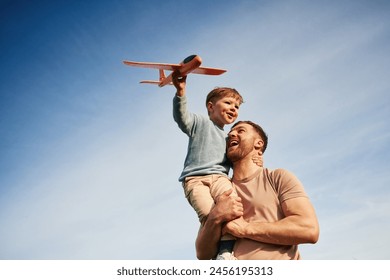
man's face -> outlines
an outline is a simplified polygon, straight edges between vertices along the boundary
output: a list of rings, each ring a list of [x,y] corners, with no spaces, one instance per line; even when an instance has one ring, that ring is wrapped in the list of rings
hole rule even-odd
[[[230,161],[234,162],[243,159],[254,151],[254,147],[255,143],[259,138],[250,124],[240,123],[231,129],[228,135],[227,148],[227,156]]]

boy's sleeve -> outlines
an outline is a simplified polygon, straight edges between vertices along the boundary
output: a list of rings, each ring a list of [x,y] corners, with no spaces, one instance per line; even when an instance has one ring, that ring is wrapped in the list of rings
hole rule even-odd
[[[175,121],[183,132],[190,136],[193,129],[196,117],[196,115],[192,113],[187,110],[187,100],[186,96],[181,96],[183,97],[177,96],[175,94],[175,96],[173,100],[173,117]]]

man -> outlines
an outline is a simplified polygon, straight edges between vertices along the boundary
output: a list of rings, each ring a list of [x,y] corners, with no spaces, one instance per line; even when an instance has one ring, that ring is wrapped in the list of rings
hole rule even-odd
[[[262,128],[253,122],[247,121],[235,123],[228,136],[227,149],[227,155],[233,165],[233,176],[232,180],[239,197],[229,197],[229,191],[221,195],[217,200],[206,221],[200,228],[196,242],[197,258],[202,259],[213,259],[218,252],[218,244],[221,234],[230,233],[238,238],[234,248],[234,256],[238,259],[300,259],[298,244],[307,243],[317,243],[319,235],[319,227],[315,211],[300,182],[291,172],[283,169],[270,170],[260,167],[253,162],[252,157],[260,152],[264,152],[267,146],[268,139]],[[242,217],[244,217],[225,226],[226,222]]]

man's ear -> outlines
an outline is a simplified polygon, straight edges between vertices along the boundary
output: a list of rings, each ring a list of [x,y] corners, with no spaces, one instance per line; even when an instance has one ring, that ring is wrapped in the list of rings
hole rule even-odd
[[[264,141],[260,138],[258,138],[255,140],[255,144],[254,146],[256,150],[258,150],[262,151],[264,145]]]

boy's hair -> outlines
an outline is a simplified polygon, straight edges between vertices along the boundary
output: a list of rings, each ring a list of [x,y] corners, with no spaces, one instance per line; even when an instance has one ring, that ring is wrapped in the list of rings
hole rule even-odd
[[[206,100],[206,107],[209,102],[215,103],[218,100],[224,97],[231,97],[235,98],[239,101],[240,105],[245,102],[243,100],[243,99],[239,92],[235,89],[234,88],[222,87],[217,87],[208,93]]]
[[[264,143],[263,147],[262,148],[262,152],[264,153],[267,147],[268,143],[268,137],[266,133],[265,132],[262,127],[255,123],[251,121],[238,121],[231,127],[233,128],[237,125],[241,123],[241,124],[243,123],[251,125],[259,135],[263,141]]]

